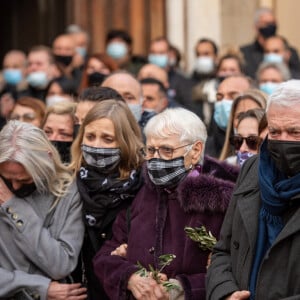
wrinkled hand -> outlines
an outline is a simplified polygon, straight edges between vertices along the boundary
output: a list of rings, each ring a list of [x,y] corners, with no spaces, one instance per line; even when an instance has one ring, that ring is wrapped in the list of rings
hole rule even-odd
[[[126,257],[127,253],[127,250],[128,246],[125,242],[124,244],[122,244],[113,251],[112,250],[111,255],[117,255],[122,257]]]
[[[0,205],[4,204],[7,201],[11,198],[12,198],[13,194],[8,188],[2,178],[0,176]]]
[[[250,292],[245,290],[241,290],[243,291],[237,291],[235,292],[229,296],[224,299],[226,300],[241,300],[248,299],[250,296]]]
[[[87,289],[83,287],[82,287],[80,283],[70,284],[62,284],[54,281],[50,283],[48,290],[47,296],[47,300],[79,300],[86,299],[87,297]]]
[[[131,291],[135,299],[140,300],[169,300],[169,294],[162,285],[157,283],[155,280],[150,277],[142,277],[137,274],[133,274],[129,279],[127,288]]]

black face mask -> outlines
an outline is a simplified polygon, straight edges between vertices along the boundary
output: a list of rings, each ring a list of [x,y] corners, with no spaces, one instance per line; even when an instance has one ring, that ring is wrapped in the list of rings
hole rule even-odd
[[[16,196],[20,198],[22,198],[26,197],[30,195],[36,190],[36,186],[34,182],[29,184],[23,184],[20,189],[15,190],[12,185],[10,180],[8,180],[2,176],[0,176],[3,180],[10,191]]]
[[[55,55],[54,55],[56,62],[61,64],[65,66],[69,66],[71,64],[73,57],[73,56],[56,55]]]
[[[60,155],[62,163],[70,163],[71,157],[71,153],[70,153],[72,142],[66,141],[51,141],[51,142],[55,148],[56,148]]]
[[[261,35],[265,38],[267,38],[275,35],[277,28],[276,24],[270,24],[264,27],[259,28],[259,31]]]
[[[282,172],[288,176],[294,176],[300,172],[300,141],[290,141],[272,140],[268,139],[268,150],[272,159],[273,159],[277,168]]]
[[[106,77],[107,75],[104,74],[99,72],[95,72],[88,75],[88,85],[91,86],[100,86]]]

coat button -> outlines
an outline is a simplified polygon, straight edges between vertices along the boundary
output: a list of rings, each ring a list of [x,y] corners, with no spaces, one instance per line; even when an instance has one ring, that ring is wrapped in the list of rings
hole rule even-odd
[[[106,238],[106,233],[101,233],[101,238],[104,239]]]
[[[239,247],[239,243],[237,241],[233,241],[233,247],[234,249],[238,249]]]
[[[18,220],[16,223],[17,227],[22,227],[24,224],[25,223],[21,220]]]
[[[18,214],[14,213],[12,215],[12,219],[15,220],[19,219],[18,218]]]
[[[12,208],[10,207],[9,207],[6,209],[7,213],[12,214],[13,212]]]
[[[149,253],[152,254],[154,253],[155,249],[156,248],[152,247],[149,249]]]

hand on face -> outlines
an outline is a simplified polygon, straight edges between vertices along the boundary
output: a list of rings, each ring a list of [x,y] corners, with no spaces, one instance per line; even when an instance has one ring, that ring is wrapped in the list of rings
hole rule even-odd
[[[13,194],[9,189],[1,177],[0,178],[0,205],[4,204],[7,201],[11,198],[12,198]]]

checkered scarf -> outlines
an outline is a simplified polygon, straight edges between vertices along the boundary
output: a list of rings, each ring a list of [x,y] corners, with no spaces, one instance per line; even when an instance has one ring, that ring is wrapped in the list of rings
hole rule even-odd
[[[101,148],[91,147],[83,144],[81,147],[83,156],[87,164],[90,166],[96,167],[102,169],[108,169],[112,170],[113,169],[119,164],[120,160],[120,149],[118,148]]]
[[[177,186],[178,183],[187,175],[187,171],[184,165],[184,157],[179,157],[174,159],[168,160],[157,158],[153,158],[147,161],[147,168],[150,179],[155,185],[164,188]]]

